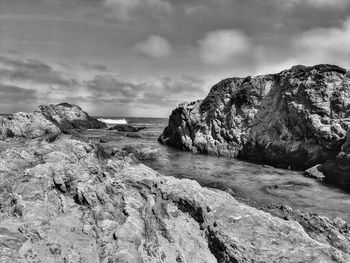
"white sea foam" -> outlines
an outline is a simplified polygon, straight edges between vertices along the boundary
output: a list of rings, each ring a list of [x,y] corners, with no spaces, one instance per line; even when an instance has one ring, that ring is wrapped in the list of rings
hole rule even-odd
[[[121,119],[106,119],[100,118],[102,119],[98,119],[98,120],[107,124],[115,124],[113,125],[122,124],[128,124],[127,120],[123,118]]]

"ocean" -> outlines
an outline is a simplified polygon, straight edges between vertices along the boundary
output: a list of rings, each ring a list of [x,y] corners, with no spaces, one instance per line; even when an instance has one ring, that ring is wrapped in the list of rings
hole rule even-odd
[[[250,200],[260,205],[267,205],[271,204],[286,205],[303,212],[317,213],[332,218],[339,217],[350,223],[350,195],[339,189],[310,178],[305,177],[302,172],[285,170],[263,165],[256,164],[229,158],[190,153],[162,145],[157,140],[169,121],[164,118],[140,118],[118,117],[96,117],[106,122],[109,128],[116,124],[129,124],[135,126],[146,126],[147,129],[136,132],[141,138],[131,138],[126,136],[127,132],[103,129],[82,131],[82,134],[92,139],[100,140],[102,145],[108,149],[115,147],[122,148],[126,146],[133,146],[144,145],[158,150],[158,157],[154,160],[145,160],[143,163],[164,175],[180,178],[187,178],[195,180],[203,186],[224,190],[230,189],[237,197]]]

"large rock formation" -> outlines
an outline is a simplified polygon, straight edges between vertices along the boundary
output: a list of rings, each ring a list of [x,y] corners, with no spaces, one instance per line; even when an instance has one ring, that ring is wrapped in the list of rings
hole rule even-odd
[[[78,139],[71,135],[60,134],[55,138],[42,137],[30,140],[22,138],[0,141],[0,262],[7,262],[193,262],[350,262],[350,244],[349,227],[343,220],[313,219],[307,222],[310,226],[306,233],[302,225],[293,220],[284,220],[241,203],[225,192],[203,188],[194,181],[177,179],[160,175],[144,165],[133,163],[124,152],[117,153],[112,157],[108,156],[99,145]],[[321,231],[323,235],[312,235]]]
[[[106,128],[105,124],[91,117],[78,106],[65,103],[54,105],[41,105],[37,110],[32,113],[22,113],[22,112],[0,117],[0,138],[4,139],[5,138],[17,136],[29,138],[34,138],[42,136],[46,134],[50,134],[52,135],[67,131],[71,129],[92,128]]]
[[[350,124],[350,73],[344,69],[333,65],[317,65],[312,67],[300,66],[295,66],[280,73],[254,77],[226,79],[213,86],[205,100],[180,105],[172,112],[168,125],[159,139],[162,143],[186,150],[235,157],[269,164],[298,169],[304,169],[334,158],[340,151],[346,139],[346,133]],[[337,158],[338,162],[344,162],[344,156]],[[350,174],[350,170],[344,168],[345,173]],[[347,146],[343,146],[347,152]]]
[[[143,165],[135,163],[126,151],[114,151],[111,157],[100,145],[75,136],[61,133],[52,126],[54,133],[37,137],[39,132],[32,136],[19,136],[0,141],[0,262],[87,262],[240,262],[340,262],[345,263],[350,261],[350,226],[340,218],[332,220],[315,215],[295,213],[289,208],[283,207],[275,212],[267,213],[239,202],[228,193],[217,190],[203,188],[196,181],[178,179],[163,176]],[[29,128],[47,127],[47,119],[43,117],[41,126],[36,117],[37,125],[27,126],[26,134],[31,134]],[[271,215],[281,213],[284,219]]]
[[[88,113],[84,112],[79,106],[67,103],[63,103],[55,105],[40,105],[38,111],[44,115],[45,117],[53,122],[63,130],[76,129],[92,129],[107,128],[106,124],[94,118],[90,117]]]

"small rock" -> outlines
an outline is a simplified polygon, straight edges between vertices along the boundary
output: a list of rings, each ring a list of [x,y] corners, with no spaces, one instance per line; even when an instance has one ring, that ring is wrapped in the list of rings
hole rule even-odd
[[[50,252],[55,255],[60,255],[62,251],[61,246],[62,245],[57,244],[53,243],[55,244],[48,244]]]
[[[320,180],[324,180],[325,176],[321,171],[321,165],[317,165],[315,166],[314,166],[306,170],[304,173],[305,176],[308,177]]]

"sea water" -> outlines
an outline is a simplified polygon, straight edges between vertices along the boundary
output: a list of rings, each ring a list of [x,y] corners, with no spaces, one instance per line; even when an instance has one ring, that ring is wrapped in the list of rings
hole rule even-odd
[[[109,127],[114,123],[127,123],[134,126],[144,126],[148,128],[137,132],[142,138],[129,138],[126,132],[113,131],[105,129],[83,131],[82,133],[90,138],[99,140],[104,137],[103,144],[106,148],[117,147],[121,148],[130,145],[142,145],[155,148],[160,152],[157,159],[144,161],[144,163],[163,175],[196,180],[203,186],[224,190],[229,188],[238,196],[255,202],[259,204],[270,204],[287,205],[296,210],[307,212],[312,212],[327,216],[331,218],[338,217],[350,222],[350,194],[317,180],[305,177],[302,172],[279,169],[273,167],[255,164],[230,158],[195,154],[168,147],[160,144],[157,140],[168,123],[168,119],[154,118],[131,118],[109,117],[99,117],[99,119],[109,119],[106,122]]]

